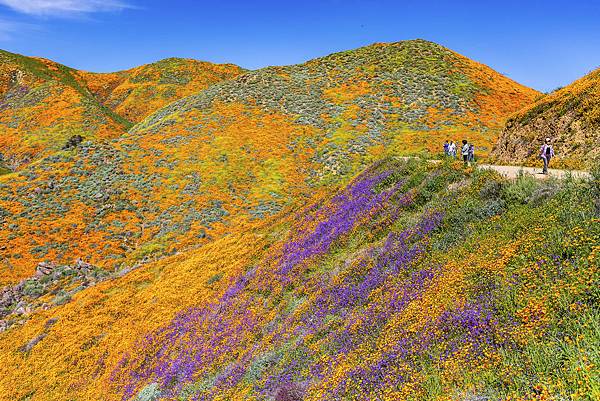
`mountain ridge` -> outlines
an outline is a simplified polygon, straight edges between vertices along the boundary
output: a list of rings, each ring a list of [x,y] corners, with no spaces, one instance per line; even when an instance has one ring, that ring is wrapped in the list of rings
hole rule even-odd
[[[202,90],[211,84],[234,77],[245,70],[233,64],[218,64],[187,58],[170,57],[151,63],[116,72],[106,73],[98,73],[83,71],[79,71],[79,76],[88,87],[101,101],[119,114],[135,123],[157,109],[164,105],[183,97]],[[158,91],[151,99],[148,95],[148,91]],[[103,87],[108,80],[109,87]]]
[[[78,136],[89,139],[111,140],[124,133],[142,116],[176,99],[203,89],[216,81],[234,76],[242,71],[239,67],[229,64],[219,65],[194,60],[170,58],[154,63],[115,73],[99,74],[80,71],[44,58],[22,56],[14,53],[0,51],[0,123],[5,134],[0,140],[0,152],[4,158],[0,162],[14,169],[59,150],[66,145],[70,137]]]
[[[88,141],[75,149],[56,154],[1,183],[5,186],[0,203],[7,220],[16,219],[9,229],[0,230],[0,238],[13,246],[14,254],[4,253],[13,270],[3,270],[13,281],[31,275],[38,262],[70,263],[80,257],[97,266],[112,269],[206,243],[247,224],[275,215],[309,194],[326,191],[328,186],[343,183],[370,163],[386,155],[418,152],[427,149],[435,155],[447,137],[465,136],[483,146],[491,146],[503,116],[538,94],[436,44],[418,41],[363,47],[298,65],[252,71],[219,82],[194,95],[178,100],[148,117],[114,140],[97,143]],[[36,217],[36,222],[19,217],[21,213]],[[22,198],[21,193],[32,193],[31,198]]]
[[[50,155],[49,149],[58,150],[65,144],[69,136],[86,133],[88,137],[111,138],[128,127],[129,123],[102,105],[77,82],[73,75],[76,70],[45,59],[30,58],[12,53],[0,51],[0,95],[2,99],[0,110],[0,123],[4,134],[0,139],[0,151],[3,155],[3,162],[16,168],[44,155]]]

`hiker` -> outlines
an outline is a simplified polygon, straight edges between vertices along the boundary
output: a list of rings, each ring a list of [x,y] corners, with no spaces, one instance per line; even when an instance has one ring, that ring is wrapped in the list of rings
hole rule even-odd
[[[450,141],[449,148],[448,146],[449,156],[456,158],[456,153],[457,149],[456,148],[456,144],[453,142],[455,141]]]
[[[462,142],[461,153],[462,158],[465,166],[467,166],[469,161],[468,158],[469,149],[469,145],[467,140],[463,140]]]
[[[555,156],[553,148],[551,144],[551,140],[550,138],[546,138],[544,143],[541,148],[539,157],[543,160],[543,169],[542,174],[548,174],[548,168],[551,158]]]
[[[474,146],[471,142],[471,144],[469,144],[468,155],[468,161],[470,162],[474,162]]]
[[[443,146],[444,152],[444,154],[446,157],[449,156],[449,145],[448,140],[446,140]]]

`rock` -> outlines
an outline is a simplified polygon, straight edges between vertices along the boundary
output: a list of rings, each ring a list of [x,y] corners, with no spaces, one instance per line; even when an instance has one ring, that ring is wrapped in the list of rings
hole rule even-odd
[[[19,70],[13,70],[12,72],[11,70],[9,82],[11,86],[22,86],[24,82],[24,75],[23,71]]]
[[[18,315],[23,315],[27,314],[31,312],[31,307],[24,301],[20,301],[16,306],[14,313]]]
[[[4,289],[0,290],[0,307],[7,306],[11,305],[15,303],[17,298],[17,295],[13,288],[9,287],[5,287]]]
[[[23,353],[27,353],[31,351],[32,348],[45,338],[47,334],[46,333],[42,333],[28,342],[28,343],[24,345],[19,348],[19,351]]]
[[[75,148],[80,144],[82,143],[84,139],[81,135],[77,134],[70,137],[66,144],[63,147],[64,151],[71,148]]]
[[[74,267],[78,270],[90,270],[88,271],[94,270],[94,266],[91,264],[84,261],[80,258],[78,258],[75,263],[75,265]]]
[[[39,277],[51,274],[53,270],[54,270],[56,266],[54,263],[48,262],[40,262],[36,268],[36,271],[35,276]]]
[[[150,383],[141,390],[136,396],[135,401],[154,401],[158,400],[161,396],[161,392],[160,387],[158,383]]]

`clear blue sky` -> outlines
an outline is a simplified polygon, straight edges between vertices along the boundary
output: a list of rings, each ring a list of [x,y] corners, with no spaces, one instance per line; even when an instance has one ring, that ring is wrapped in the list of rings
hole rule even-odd
[[[215,62],[231,62],[250,69],[271,65],[293,64],[337,51],[350,49],[376,42],[390,42],[418,38],[434,41],[487,65],[526,85],[544,91],[565,85],[600,65],[600,0],[478,0],[420,0],[361,0],[281,1],[251,0],[243,1],[209,0],[0,0],[0,48],[17,53],[46,57],[76,68],[100,72],[120,70],[169,57],[186,57]]]

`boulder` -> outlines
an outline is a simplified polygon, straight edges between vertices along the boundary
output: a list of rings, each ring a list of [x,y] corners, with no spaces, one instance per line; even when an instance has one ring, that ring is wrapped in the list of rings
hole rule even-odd
[[[35,276],[39,277],[51,274],[52,272],[56,267],[55,263],[49,262],[41,262],[37,264]]]
[[[81,135],[77,134],[70,137],[67,142],[63,147],[64,150],[75,148],[80,144],[82,143],[84,139]]]

